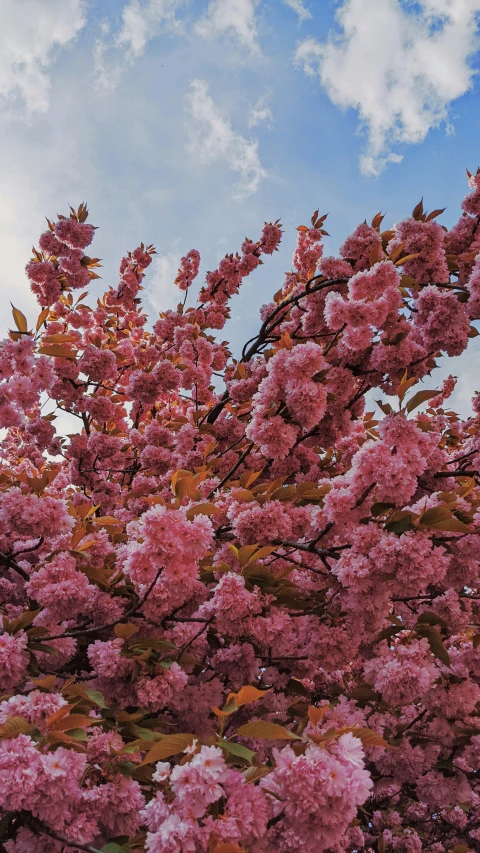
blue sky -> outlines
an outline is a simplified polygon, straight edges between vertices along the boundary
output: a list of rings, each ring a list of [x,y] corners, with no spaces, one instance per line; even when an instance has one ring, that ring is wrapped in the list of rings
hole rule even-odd
[[[201,251],[203,272],[213,267],[227,251],[235,251],[246,234],[255,240],[265,220],[281,218],[286,230],[281,251],[245,283],[227,330],[235,348],[255,331],[259,308],[282,284],[282,273],[289,268],[297,224],[307,221],[315,208],[328,212],[326,254],[332,254],[355,225],[382,209],[388,225],[409,214],[422,195],[428,209],[447,206],[442,221],[447,226],[455,222],[466,187],[465,169],[475,170],[480,163],[479,30],[480,0],[236,0],[2,0],[0,7],[0,235],[2,304],[0,322],[4,331],[10,321],[9,300],[33,317],[35,306],[22,271],[45,220],[86,199],[96,226],[95,254],[102,257],[104,284],[114,284],[120,256],[142,240],[155,243],[158,253],[145,294],[152,319],[159,309],[177,304],[172,283],[180,256],[193,246]],[[475,386],[477,347],[448,367],[463,376],[456,398],[462,407]]]

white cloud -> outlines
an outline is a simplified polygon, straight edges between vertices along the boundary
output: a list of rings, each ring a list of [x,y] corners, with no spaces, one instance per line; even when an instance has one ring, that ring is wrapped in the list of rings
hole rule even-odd
[[[108,62],[108,53],[113,47],[101,38],[97,38],[94,43],[92,55],[93,61],[94,86],[100,90],[107,91],[113,91],[119,83],[122,73],[124,64],[114,60]],[[109,32],[104,30],[104,34]]]
[[[177,274],[180,262],[180,252],[171,251],[162,255],[155,255],[148,276],[145,294],[148,302],[156,314],[169,309],[174,310],[179,302],[183,301],[184,295],[176,286],[174,282]]]
[[[272,93],[270,92],[259,98],[255,105],[251,108],[248,119],[248,126],[251,128],[256,126],[264,122],[269,126],[270,126],[273,121],[273,115],[271,110],[267,105]]]
[[[207,83],[199,79],[192,81],[191,90],[187,97],[187,105],[190,115],[189,125],[191,137],[189,147],[190,152],[198,157],[204,164],[224,160],[232,171],[240,173],[240,179],[234,188],[237,197],[245,197],[254,193],[262,180],[267,176],[261,164],[258,153],[258,141],[250,141],[232,129],[230,122],[225,118],[210,96]]]
[[[313,18],[312,15],[308,8],[304,4],[303,0],[284,0],[284,4],[289,7],[297,14],[299,19],[299,23],[301,23],[305,20]]]
[[[162,28],[165,32],[180,29],[180,24],[175,15],[177,8],[182,4],[182,0],[149,0],[143,3],[138,0],[132,0],[123,8],[122,17],[122,28],[116,39],[118,45],[124,47],[131,56],[137,57],[142,55],[149,40],[157,36]]]
[[[21,0],[0,0],[0,99],[5,100],[20,97],[29,112],[42,112],[48,110],[50,82],[49,67],[54,63],[56,47],[63,47],[73,40],[85,24],[86,20],[83,11],[83,0]]]
[[[206,38],[218,37],[226,33],[232,35],[253,53],[259,53],[260,49],[257,40],[257,32],[255,14],[255,7],[260,0],[210,0],[206,16],[197,23],[195,29],[198,34]]]
[[[471,64],[471,57],[479,46],[477,15],[480,11],[480,0],[422,0],[414,5],[408,0],[345,0],[336,15],[342,33],[330,35],[328,42],[322,44],[310,36],[298,45],[296,59],[308,75],[318,75],[328,96],[337,107],[355,109],[359,115],[361,127],[366,130],[368,139],[366,150],[361,159],[361,170],[368,175],[377,175],[388,162],[397,162],[402,158],[391,149],[397,143],[417,143],[424,140],[430,129],[447,120],[449,104],[469,90],[475,71]]]

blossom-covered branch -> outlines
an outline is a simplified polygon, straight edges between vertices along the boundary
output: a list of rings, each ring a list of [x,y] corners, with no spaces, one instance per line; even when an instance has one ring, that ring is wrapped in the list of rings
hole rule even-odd
[[[384,231],[380,213],[346,239],[337,257],[324,257],[325,217],[315,212],[309,225],[299,225],[291,269],[261,313],[258,332],[235,358],[222,338],[232,298],[283,238],[279,221],[266,224],[257,240],[248,239],[207,274],[195,305],[186,300],[200,272],[200,255],[194,248],[183,257],[174,283],[183,294],[179,306],[150,321],[141,306],[142,284],[155,250],[144,243],[121,259],[118,284],[88,303],[89,286],[98,279],[99,259],[86,254],[95,234],[85,204],[48,224],[25,270],[41,310],[33,321],[14,307],[12,332],[0,346],[0,427],[6,432],[0,449],[0,804],[0,845],[9,853],[66,853],[80,849],[108,853],[331,853],[473,853],[480,842],[480,395],[473,396],[471,416],[463,420],[448,407],[456,381],[451,375],[437,388],[430,375],[442,357],[463,354],[480,318],[480,172],[471,176],[459,221],[448,231],[418,204],[411,216]],[[63,436],[57,412],[72,414],[75,426]]]

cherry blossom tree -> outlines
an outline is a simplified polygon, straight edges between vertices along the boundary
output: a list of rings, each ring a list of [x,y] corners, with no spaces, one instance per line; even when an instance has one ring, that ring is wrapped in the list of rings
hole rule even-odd
[[[155,248],[143,244],[121,260],[119,282],[89,307],[86,298],[100,261],[85,253],[95,234],[84,205],[48,225],[26,270],[41,311],[32,323],[14,307],[14,329],[0,347],[0,426],[5,430],[0,455],[0,586],[3,629],[0,638],[0,840],[6,853],[140,853],[342,853],[346,851],[473,853],[480,846],[480,394],[473,399],[472,415],[463,420],[447,406],[456,382],[452,375],[438,388],[429,376],[441,356],[458,356],[477,333],[472,323],[480,318],[480,172],[472,176],[460,219],[449,232],[419,205],[407,219],[384,231],[380,214],[359,226],[333,258],[323,256],[324,217],[315,212],[309,226],[299,225],[291,272],[262,312],[258,334],[234,358],[222,336],[233,296],[282,239],[280,223],[266,224],[258,241],[246,240],[197,286],[200,257],[195,249],[183,257],[176,281],[182,299],[176,311],[162,312],[151,328],[139,294]],[[79,424],[67,436],[56,430],[56,422]]]

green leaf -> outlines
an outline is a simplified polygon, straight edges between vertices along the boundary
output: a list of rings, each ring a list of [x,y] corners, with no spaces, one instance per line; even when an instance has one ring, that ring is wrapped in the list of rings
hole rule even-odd
[[[139,739],[146,741],[150,741],[155,742],[161,740],[164,736],[163,734],[149,729],[147,728],[135,725],[131,725],[131,730],[134,735]]]
[[[132,641],[130,647],[132,651],[153,649],[158,650],[164,649],[177,650],[177,646],[168,641],[164,640],[149,638],[139,638]]]
[[[29,650],[37,651],[41,652],[55,656],[59,656],[57,650],[53,647],[49,645],[41,643],[33,642],[28,645]]]
[[[90,701],[94,703],[103,709],[107,709],[109,707],[106,703],[103,694],[99,691],[94,689],[88,688],[84,688],[84,691]]]
[[[125,853],[126,849],[125,847],[121,846],[114,842],[109,842],[101,849],[101,853]]]
[[[72,729],[68,731],[68,735],[76,741],[87,741],[88,739],[87,733],[82,729]]]
[[[250,764],[255,755],[255,752],[240,744],[235,743],[230,741],[225,741],[223,740],[218,742],[216,745],[225,750],[231,754],[237,757],[247,760]]]
[[[242,726],[237,730],[237,734],[245,737],[281,740],[301,740],[303,739],[285,727],[280,725],[262,720],[252,722],[248,723]]]
[[[388,532],[392,532],[399,536],[408,531],[413,529],[412,518],[411,513],[407,511],[400,511],[395,513],[391,520],[386,523],[385,528]]]

